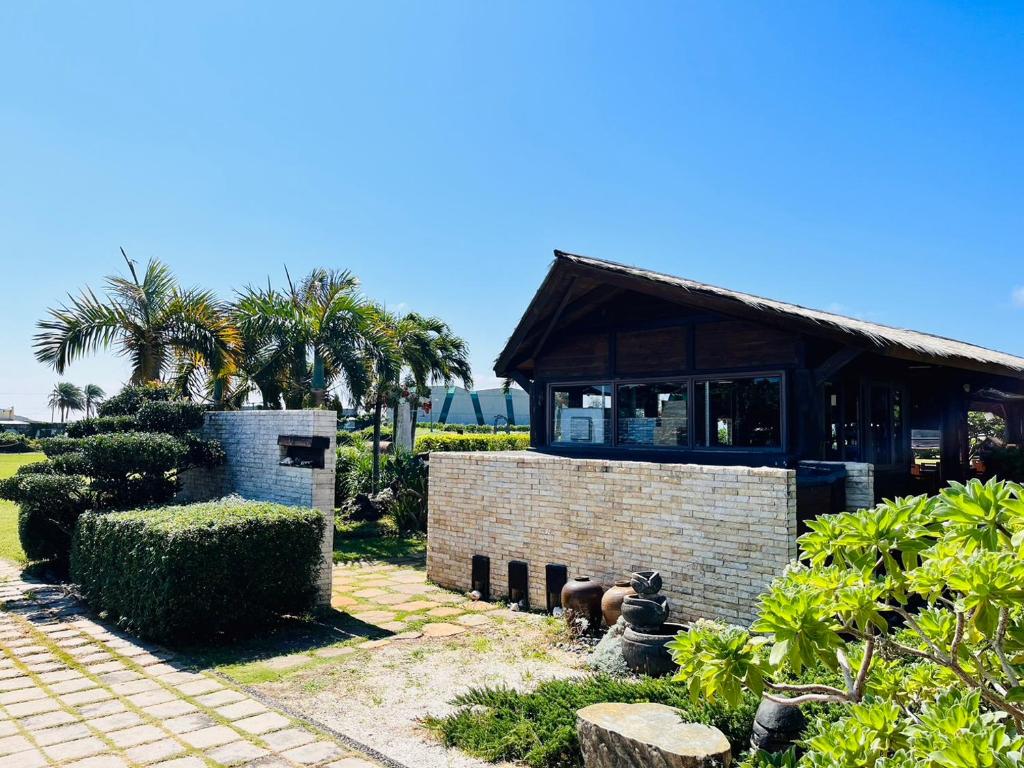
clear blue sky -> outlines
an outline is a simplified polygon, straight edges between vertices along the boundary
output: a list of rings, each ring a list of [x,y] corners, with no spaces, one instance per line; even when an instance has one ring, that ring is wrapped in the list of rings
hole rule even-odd
[[[0,10],[0,244],[3,292],[0,404],[39,417],[56,376],[31,356],[33,324],[65,294],[120,268],[119,245],[139,260],[158,255],[188,284],[203,284],[229,296],[232,288],[320,265],[353,270],[374,298],[444,316],[470,343],[478,385],[494,384],[491,364],[540,281],[556,248],[623,261],[756,293],[1024,353],[1024,5],[1017,3],[786,3],[774,3],[219,3],[213,4],[5,3]],[[117,390],[126,366],[109,354],[71,367],[67,379]]]

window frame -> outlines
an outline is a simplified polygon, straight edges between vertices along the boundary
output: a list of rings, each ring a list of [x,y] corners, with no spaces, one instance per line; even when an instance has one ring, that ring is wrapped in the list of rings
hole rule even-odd
[[[789,442],[788,407],[788,377],[786,369],[768,369],[764,370],[722,371],[639,377],[562,378],[547,382],[545,387],[546,423],[545,429],[546,447],[585,452],[613,452],[632,453],[645,452],[727,454],[782,454],[788,450]],[[698,383],[721,380],[756,379],[754,378],[778,378],[780,382],[780,445],[776,447],[713,446],[696,445],[695,394]],[[659,383],[685,385],[687,390],[687,445],[672,446],[620,444],[618,440],[618,389],[620,385],[653,384]],[[553,393],[555,389],[575,386],[609,386],[611,393],[610,443],[596,444],[575,444],[564,442],[554,442],[554,408]]]
[[[548,415],[546,419],[547,424],[546,433],[548,446],[559,448],[569,448],[573,450],[590,451],[605,451],[617,447],[615,441],[615,408],[616,402],[614,381],[605,379],[598,380],[584,379],[586,380],[550,382],[547,386],[547,406]],[[609,426],[611,441],[607,443],[588,443],[554,442],[554,417],[555,413],[553,397],[554,390],[561,387],[579,387],[583,386],[607,386],[610,391],[610,409]]]

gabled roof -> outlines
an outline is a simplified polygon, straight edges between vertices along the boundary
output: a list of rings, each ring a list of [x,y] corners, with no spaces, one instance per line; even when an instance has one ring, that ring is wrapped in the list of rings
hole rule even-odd
[[[1024,378],[1024,358],[936,335],[893,327],[753,295],[610,261],[572,254],[556,250],[555,259],[545,279],[496,362],[495,371],[500,376],[509,376],[529,352],[524,342],[544,337],[571,295],[575,300],[573,287],[578,280],[590,287],[605,283],[739,317],[750,319],[862,346],[869,351],[910,360]]]

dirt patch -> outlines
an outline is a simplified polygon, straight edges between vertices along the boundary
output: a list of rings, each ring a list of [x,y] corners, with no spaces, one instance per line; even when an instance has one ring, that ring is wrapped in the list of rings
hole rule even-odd
[[[561,633],[560,621],[541,616],[511,613],[503,609],[489,614],[495,619],[486,626],[455,636],[394,641],[381,648],[355,651],[334,663],[300,671],[280,681],[259,684],[255,687],[266,695],[373,748],[411,768],[475,768],[492,765],[440,745],[419,723],[427,715],[442,715],[451,711],[450,700],[471,688],[503,685],[527,691],[546,679],[569,677],[582,674],[578,656],[555,648]]]

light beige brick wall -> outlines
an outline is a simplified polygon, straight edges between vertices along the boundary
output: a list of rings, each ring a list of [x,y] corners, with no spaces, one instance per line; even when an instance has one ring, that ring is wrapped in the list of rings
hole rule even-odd
[[[851,511],[874,507],[874,465],[860,462],[822,461],[808,462],[814,465],[836,465],[845,467],[847,474],[845,482],[846,510]]]
[[[310,410],[269,411],[229,411],[208,413],[202,432],[204,438],[219,440],[226,453],[226,463],[212,470],[197,469],[182,473],[181,501],[205,500],[235,494],[254,500],[271,501],[294,506],[311,507],[324,512],[325,532],[321,544],[321,567],[318,585],[319,603],[324,606],[330,605],[331,571],[333,560],[334,504],[337,416],[335,412]],[[281,450],[277,443],[278,435],[324,436],[330,439],[323,469],[280,466]]]
[[[589,576],[609,584],[628,572],[650,568],[661,571],[676,621],[712,618],[745,625],[754,619],[757,597],[796,555],[796,482],[793,470],[580,459],[525,452],[432,453],[430,455],[428,575],[435,582],[454,589],[469,590],[473,554],[490,556],[492,598],[507,596],[507,562],[516,558],[529,563],[531,606],[545,607],[544,567],[548,562],[567,565],[570,577]]]

